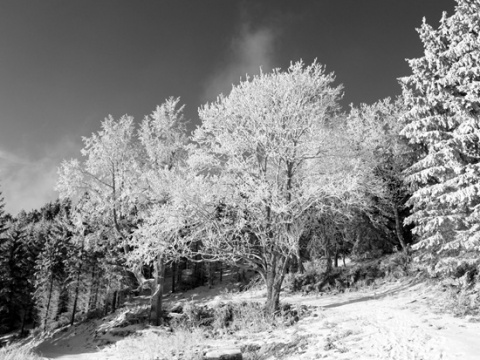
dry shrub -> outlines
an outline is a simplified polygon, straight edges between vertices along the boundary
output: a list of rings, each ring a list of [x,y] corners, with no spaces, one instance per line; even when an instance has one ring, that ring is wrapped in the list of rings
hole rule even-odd
[[[232,331],[243,331],[251,333],[255,333],[265,331],[280,324],[279,323],[278,319],[267,314],[262,304],[254,302],[244,302],[237,304],[231,304],[232,320],[230,327]]]
[[[313,260],[315,261],[309,261],[304,263],[304,273],[290,273],[286,275],[284,282],[284,287],[288,290],[294,292],[301,291],[306,292],[315,291],[319,291],[323,290],[320,287],[325,280],[326,275],[325,270],[325,266],[319,261]]]
[[[385,257],[381,261],[379,267],[387,276],[394,279],[398,279],[410,275],[411,271],[412,258],[410,254],[406,252],[397,252],[393,254]]]
[[[227,329],[231,332],[237,332],[242,331],[250,333],[256,333],[266,331],[275,328],[290,326],[299,321],[300,317],[310,313],[309,309],[305,306],[295,307],[289,304],[281,304],[278,312],[272,316],[272,315],[266,312],[263,304],[256,302],[251,302],[245,301],[240,303],[236,303],[222,304],[215,308],[215,320],[213,324],[215,330]]]
[[[137,336],[129,337],[123,340],[117,342],[111,350],[118,359],[126,360],[201,360],[203,356],[205,338],[203,332],[197,328],[190,331],[185,329],[177,329],[174,333],[162,332],[155,332],[151,330],[144,331]]]
[[[254,333],[268,330],[272,328],[295,323],[299,318],[299,312],[287,304],[281,306],[279,313],[274,316],[267,314],[262,303],[244,301],[240,303],[223,303],[210,307],[203,305],[197,305],[192,302],[185,304],[180,315],[173,317],[170,321],[170,326],[174,329],[204,328],[206,330],[212,330],[217,333],[231,333],[239,331],[244,331]],[[300,312],[306,312],[303,308]]]
[[[442,312],[447,312],[459,317],[464,317],[470,315],[474,316],[480,314],[480,295],[478,292],[470,291],[464,289],[460,289],[454,287],[443,290],[446,291],[443,302],[437,298],[437,305],[438,309]]]
[[[472,315],[476,316],[480,315],[480,278],[479,267],[476,262],[468,262],[461,259],[456,259],[456,261],[451,261],[448,267],[441,264],[435,268],[431,268],[429,274],[437,289],[443,293],[438,296],[436,302],[437,308],[443,312],[448,312],[461,317]]]
[[[446,280],[442,281],[441,286],[446,293],[445,299],[446,299],[442,307],[443,311],[451,312],[456,316],[464,317],[465,316],[471,315],[475,316],[480,315],[480,282],[477,276],[471,277],[471,273],[467,272],[461,277],[456,280]]]
[[[10,345],[0,349],[0,359],[5,360],[41,360],[42,358],[34,353],[30,348],[13,344],[15,345]]]
[[[348,288],[352,287],[359,288],[371,285],[377,279],[385,277],[386,270],[381,265],[379,260],[374,260],[370,261],[364,261],[356,263],[351,266],[334,268],[327,272],[324,265],[317,262],[305,263],[305,273],[288,274],[285,280],[285,288],[293,292],[300,291],[304,293],[328,291],[344,291]]]
[[[206,306],[198,305],[192,301],[188,302],[183,306],[181,315],[170,320],[170,326],[175,329],[183,329],[203,327],[210,326],[214,321],[214,313],[213,309]]]

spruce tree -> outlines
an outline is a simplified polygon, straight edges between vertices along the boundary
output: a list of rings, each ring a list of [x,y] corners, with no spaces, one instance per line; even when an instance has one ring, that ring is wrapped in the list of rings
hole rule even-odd
[[[20,324],[26,313],[29,307],[30,299],[30,287],[28,281],[28,275],[29,259],[27,255],[27,250],[24,231],[17,223],[11,223],[5,237],[0,242],[0,327],[10,331]]]
[[[429,259],[448,258],[479,249],[480,243],[479,221],[480,217],[480,150],[479,146],[480,128],[480,0],[458,0],[454,15],[449,17],[444,12],[437,30],[433,28],[424,21],[418,32],[424,47],[424,57],[408,60],[413,74],[400,80],[406,104],[408,108],[405,118],[407,124],[402,132],[417,149],[417,160],[407,171],[407,181],[413,191],[413,195],[408,204],[413,206],[412,215],[407,218],[407,222],[414,223],[420,241],[415,247],[427,249],[425,253]]]
[[[62,307],[62,301],[69,302],[65,298],[65,291],[67,291],[67,275],[65,267],[65,260],[67,256],[71,235],[66,226],[57,218],[53,223],[45,222],[46,232],[45,244],[37,260],[36,268],[35,291],[36,304],[40,322],[45,332],[54,321],[58,320]]]
[[[1,190],[0,192],[0,238],[4,237],[4,233],[5,233],[8,227],[7,224],[7,222],[10,216],[5,212],[5,203]]]
[[[72,242],[68,248],[67,256],[65,260],[66,271],[68,275],[68,284],[70,295],[69,311],[70,315],[70,325],[74,324],[76,314],[82,308],[88,311],[88,300],[86,300],[87,290],[87,283],[86,254],[85,248],[86,234],[83,228],[78,228],[72,225],[72,230],[74,231],[74,235],[72,238]]]

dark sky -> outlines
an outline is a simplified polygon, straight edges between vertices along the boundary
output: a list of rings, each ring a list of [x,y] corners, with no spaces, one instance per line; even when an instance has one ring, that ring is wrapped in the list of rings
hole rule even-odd
[[[428,23],[436,27],[443,11],[453,14],[454,0],[244,0],[128,0],[2,0],[0,4],[0,183],[8,211],[16,214],[19,210],[37,208],[57,196],[53,189],[56,179],[56,169],[63,158],[80,157],[81,138],[99,130],[100,122],[111,113],[116,119],[127,112],[139,121],[170,96],[180,96],[193,126],[198,125],[197,107],[208,101],[214,100],[220,92],[228,92],[232,83],[238,83],[241,76],[276,67],[286,68],[290,62],[302,59],[308,64],[316,58],[337,74],[337,82],[345,85],[344,105],[371,102],[401,93],[396,78],[410,74],[405,59],[422,56],[422,45],[415,30],[425,16]]]

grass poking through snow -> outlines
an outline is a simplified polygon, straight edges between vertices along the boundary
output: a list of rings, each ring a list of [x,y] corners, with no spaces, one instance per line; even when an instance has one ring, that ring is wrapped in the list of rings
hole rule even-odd
[[[192,331],[177,329],[174,333],[169,333],[165,331],[159,332],[152,330],[146,330],[141,332],[139,336],[131,337],[119,341],[113,346],[111,350],[119,359],[126,360],[201,360],[203,356],[204,343],[205,339],[201,330],[197,329],[193,329]]]
[[[10,345],[0,349],[0,360],[37,360],[43,359],[32,352],[31,349],[14,344],[16,345]]]

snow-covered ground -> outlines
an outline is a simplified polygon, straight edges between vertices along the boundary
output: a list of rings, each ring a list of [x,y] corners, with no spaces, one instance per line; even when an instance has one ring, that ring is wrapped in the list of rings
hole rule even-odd
[[[303,319],[294,327],[282,332],[285,338],[294,336],[305,339],[303,346],[283,359],[318,359],[322,358],[335,359],[422,359],[426,360],[447,359],[458,359],[469,360],[480,359],[480,323],[471,321],[476,319],[461,319],[433,311],[433,307],[436,293],[429,293],[430,288],[420,284],[395,284],[373,291],[315,298],[294,296],[288,299],[289,302],[311,305],[317,309],[312,317]],[[274,341],[273,337],[265,341]]]
[[[264,359],[360,359],[413,359],[436,360],[460,359],[465,360],[480,359],[480,324],[477,318],[457,318],[438,311],[440,299],[438,291],[427,285],[406,280],[393,283],[388,283],[375,289],[332,295],[316,295],[282,294],[282,301],[297,305],[307,305],[311,314],[292,326],[280,328],[261,333],[237,333],[221,339],[209,339],[207,344],[210,348],[229,346],[253,349],[265,354]],[[121,359],[120,355],[115,353],[115,345],[98,348],[94,338],[101,338],[102,328],[108,328],[108,324],[114,322],[115,318],[111,317],[103,321],[97,320],[64,330],[38,346],[36,350],[48,359],[74,360]],[[247,300],[262,300],[265,290],[254,290],[233,295],[216,289],[209,289],[205,287],[193,290],[182,295],[182,299],[199,301],[204,303]],[[142,327],[131,325],[118,334],[108,332],[111,342],[122,341],[122,337]],[[170,304],[182,300],[178,298],[170,297]]]

